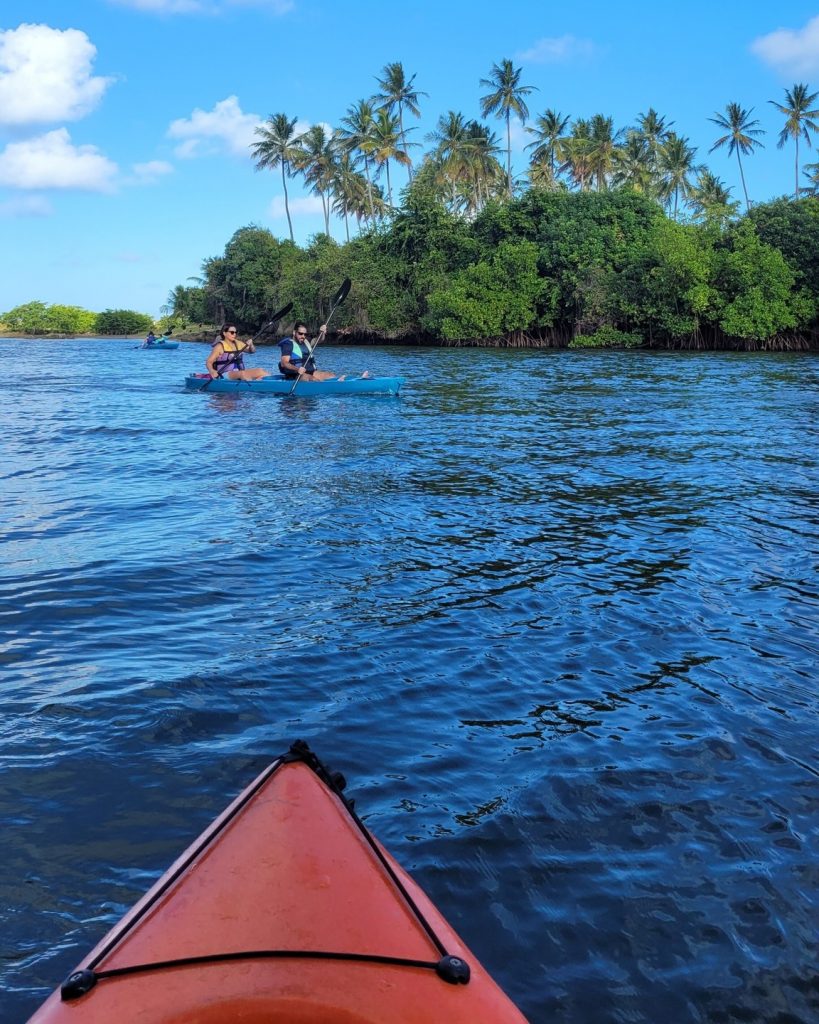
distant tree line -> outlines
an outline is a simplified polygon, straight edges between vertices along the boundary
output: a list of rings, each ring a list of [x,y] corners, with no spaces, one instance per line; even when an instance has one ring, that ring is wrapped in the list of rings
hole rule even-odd
[[[130,310],[106,310],[98,314],[76,306],[53,304],[49,305],[39,301],[32,301],[0,314],[0,328],[24,335],[52,335],[56,336],[77,335],[126,335],[146,333],[154,324],[153,317]]]

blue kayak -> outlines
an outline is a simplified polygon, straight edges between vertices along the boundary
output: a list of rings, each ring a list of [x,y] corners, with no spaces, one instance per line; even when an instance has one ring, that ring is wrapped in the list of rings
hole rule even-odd
[[[142,350],[176,350],[179,346],[179,342],[159,339],[150,344],[146,342],[140,346]]]
[[[226,378],[211,379],[207,374],[191,374],[186,377],[185,386],[189,389],[211,393],[250,394],[268,394],[289,395],[292,391],[295,396],[310,397],[337,395],[397,395],[405,379],[398,377],[354,377],[343,380],[333,379],[325,381],[299,381],[294,391],[294,381],[276,375],[252,381],[231,380]]]

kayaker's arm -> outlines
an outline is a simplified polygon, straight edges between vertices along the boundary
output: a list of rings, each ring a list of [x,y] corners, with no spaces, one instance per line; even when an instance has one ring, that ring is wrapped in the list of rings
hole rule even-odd
[[[223,350],[222,342],[216,342],[213,347],[210,354],[206,360],[206,368],[212,378],[218,377],[218,374],[214,366],[214,361]]]
[[[291,360],[291,354],[283,354],[280,363],[280,367],[283,372],[301,375],[305,375],[306,371],[304,367],[299,365],[295,365]]]

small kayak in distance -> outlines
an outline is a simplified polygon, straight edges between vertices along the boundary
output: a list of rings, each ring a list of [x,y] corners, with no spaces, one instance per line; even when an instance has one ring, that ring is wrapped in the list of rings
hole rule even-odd
[[[32,1017],[29,1024],[221,1024],[427,1024],[527,1024],[525,1018],[483,968],[425,894],[368,832],[343,792],[344,776],[329,771],[303,742],[297,741],[237,797],[126,915]]]
[[[157,340],[149,345],[146,341],[139,347],[143,350],[149,350],[153,351],[160,350],[174,350],[178,348],[180,343],[177,341]]]
[[[250,381],[233,380],[225,378],[211,378],[206,374],[191,374],[186,377],[185,383],[186,389],[218,393],[271,394],[311,397],[337,395],[397,395],[405,379],[398,377],[353,377],[343,380],[333,379],[325,381],[299,381],[294,390],[294,381],[277,375]]]

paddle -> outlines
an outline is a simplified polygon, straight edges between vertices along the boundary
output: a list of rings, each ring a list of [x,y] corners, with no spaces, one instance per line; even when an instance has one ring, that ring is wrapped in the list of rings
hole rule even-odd
[[[291,302],[275,313],[271,318],[257,333],[251,340],[251,345],[258,338],[290,312],[293,307],[293,302]]]
[[[325,326],[329,324],[330,320],[336,309],[344,300],[347,296],[351,287],[351,280],[347,277],[333,297],[330,312],[325,322]],[[305,342],[309,353],[308,359],[311,359],[315,350],[319,342],[317,338],[316,346],[311,346],[309,342]],[[293,394],[302,375],[299,375],[294,382],[289,394]]]
[[[292,310],[293,306],[293,301],[284,306],[272,316],[253,337],[250,341],[251,345],[263,334],[278,322]],[[214,378],[210,378],[203,386],[201,390],[206,390],[211,382]]]

